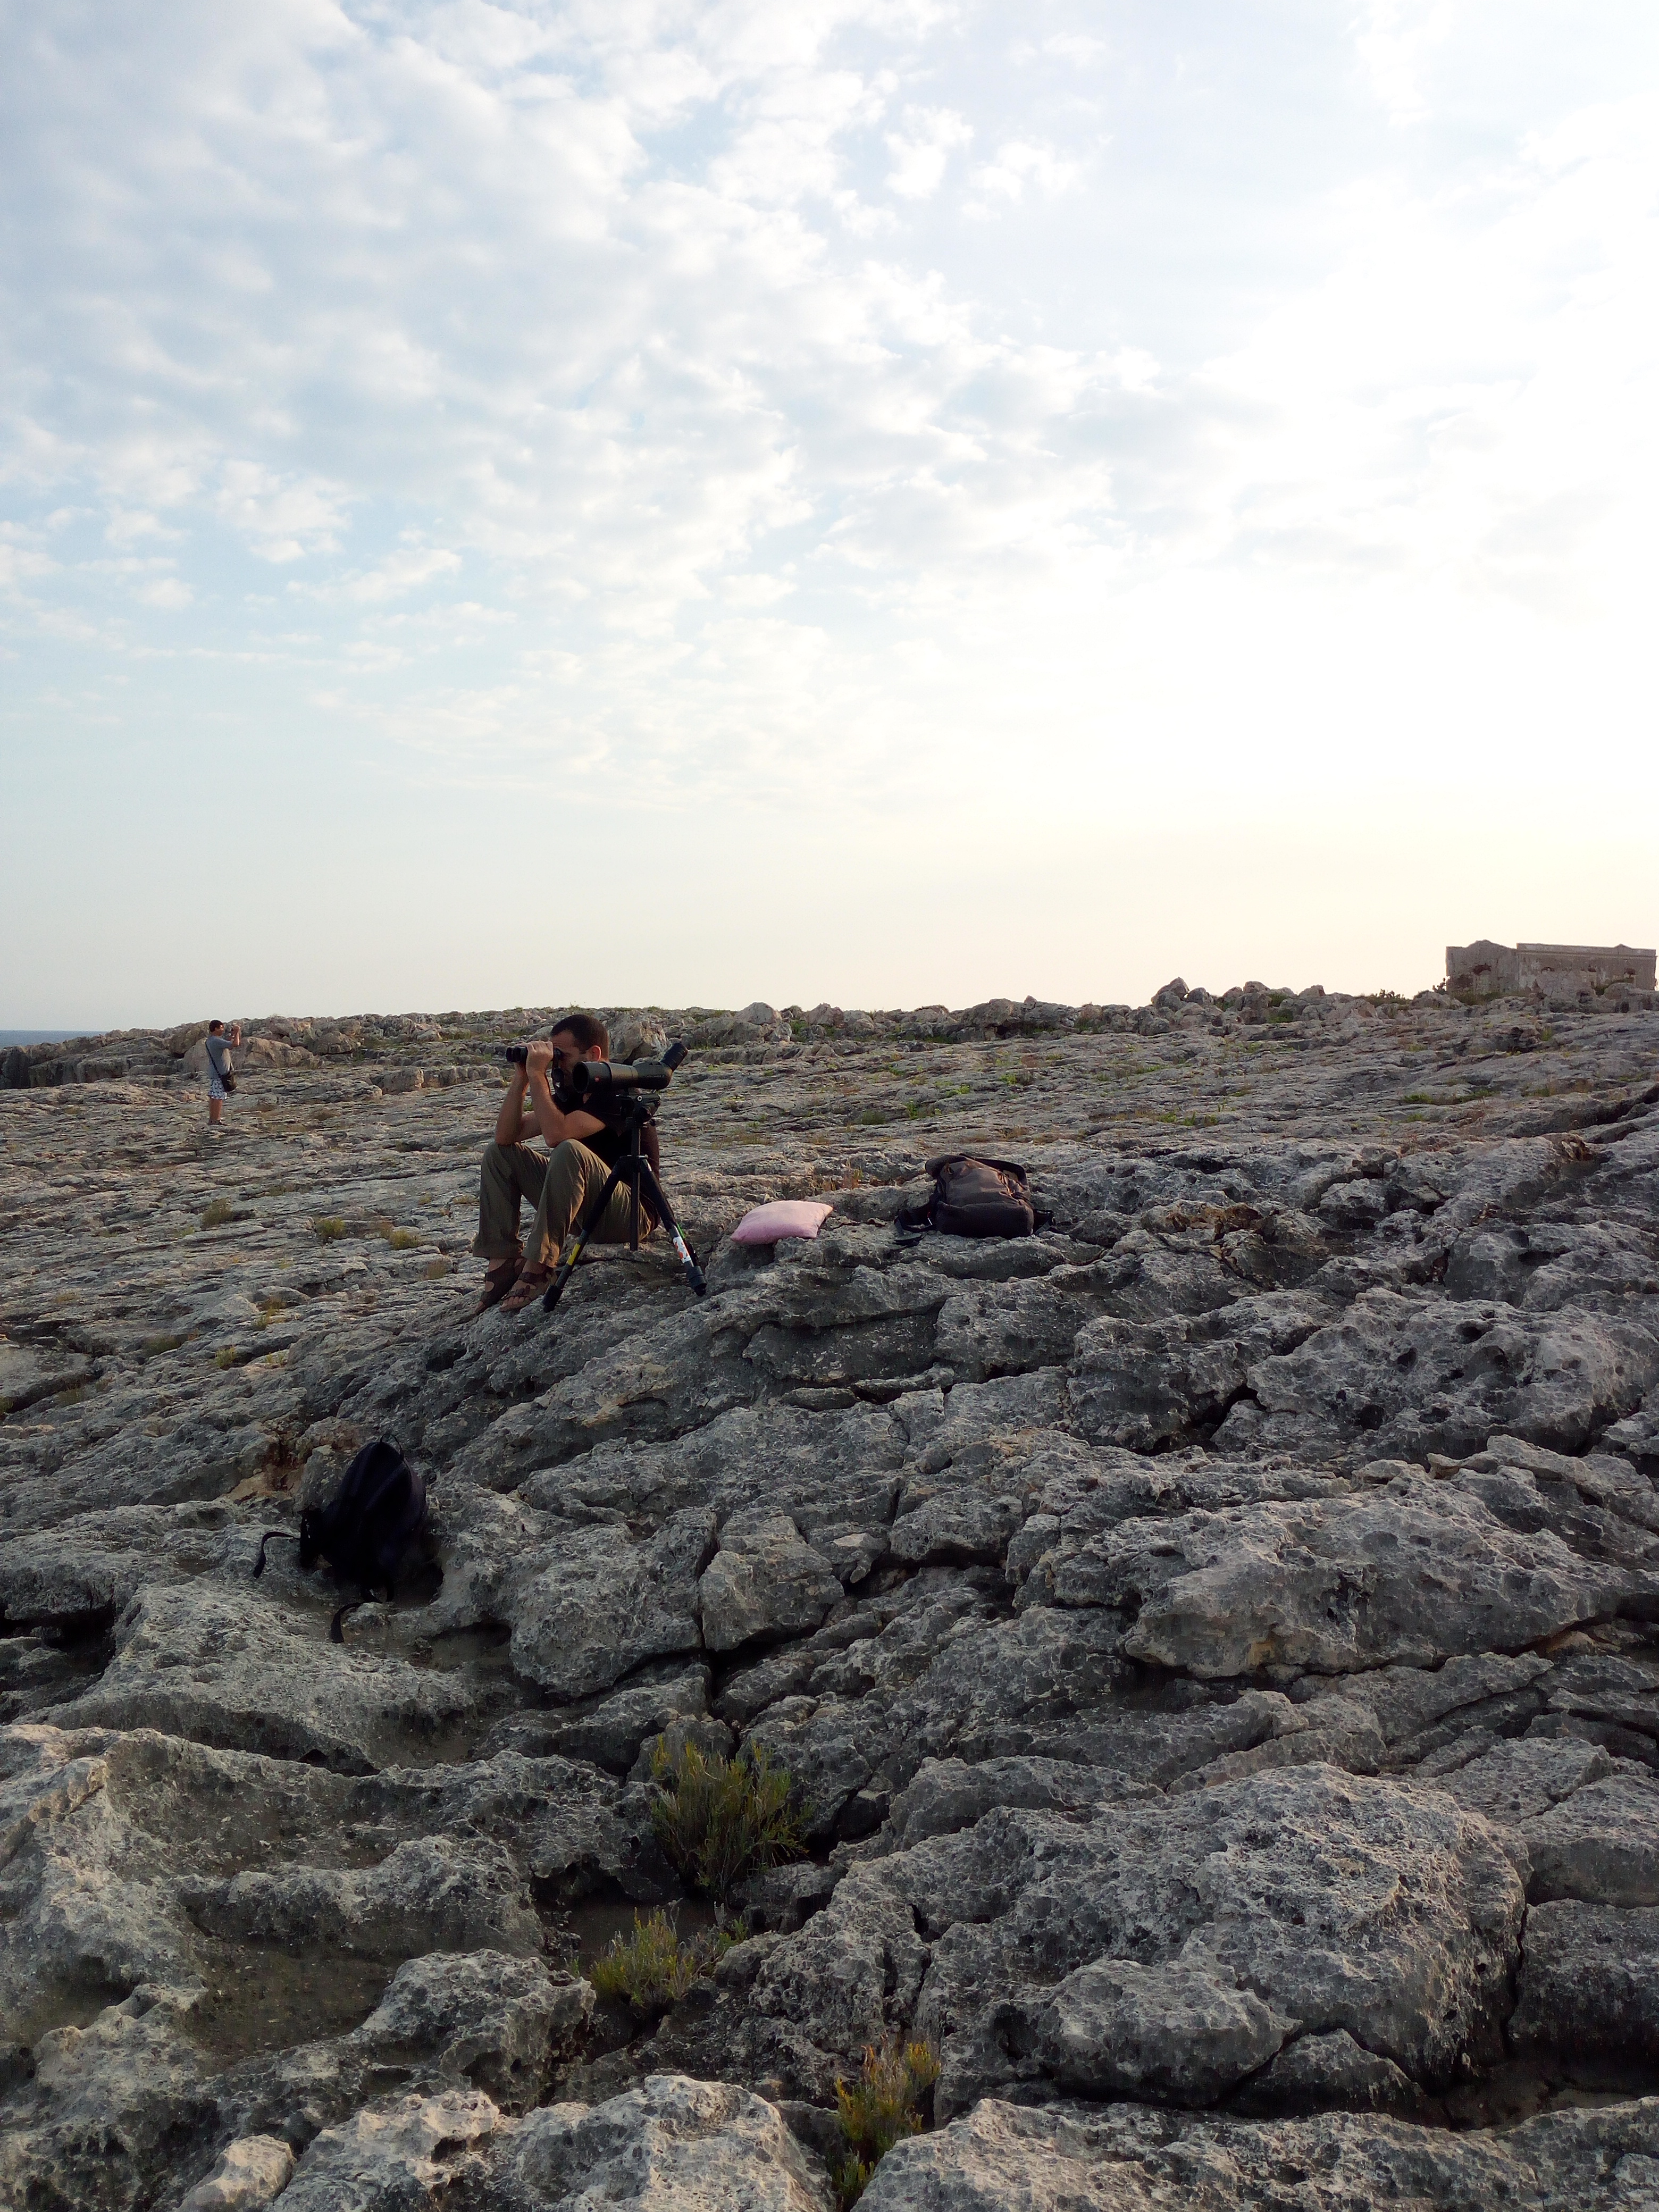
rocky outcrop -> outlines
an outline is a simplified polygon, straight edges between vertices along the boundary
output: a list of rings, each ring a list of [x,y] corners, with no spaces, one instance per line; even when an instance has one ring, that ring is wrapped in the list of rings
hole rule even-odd
[[[1569,2205],[1598,2212],[1640,2204],[1655,2184],[1655,2114],[1651,2102],[1540,2118],[1502,2134],[1480,2130],[1457,2134],[1343,2113],[1267,2125],[1196,2118],[1117,2106],[1103,2110],[1068,2106],[1036,2112],[989,2099],[969,2117],[897,2147],[883,2163],[862,2203],[872,2212],[997,2212],[1014,2203],[1056,2212],[1271,2212],[1290,2202],[1315,2212],[1363,2212],[1389,2201],[1459,2207],[1506,2203],[1530,2212]]]
[[[942,2062],[926,2131],[888,2154],[864,2199],[871,2206],[1369,2204],[1638,2205],[1659,2174],[1659,1183],[1652,1017],[1600,1005],[1520,1036],[1522,1013],[1175,981],[1142,1010],[1015,1003],[863,1015],[826,1007],[615,1018],[619,1039],[695,1044],[661,1110],[665,1176],[709,1272],[701,1302],[658,1243],[585,1262],[555,1316],[471,1315],[476,1157],[495,1113],[488,1048],[554,1014],[258,1024],[222,1139],[207,1137],[186,1065],[201,1029],[42,1048],[3,1097],[0,1415],[0,2200],[100,2207],[740,2205],[828,2212],[836,2082],[891,2037],[928,2039]],[[696,1917],[653,1822],[652,1753],[664,1741],[761,1754],[794,1779],[811,1855],[746,1886],[744,1939],[665,2013],[599,2003],[582,1971],[638,1906]],[[345,1592],[262,1536],[328,1499],[359,1443],[392,1433],[429,1480],[434,1523],[397,1589],[327,1634]],[[1048,1221],[1013,1244],[896,1234],[928,1156],[957,1148],[1024,1158]],[[812,1193],[834,1207],[817,1242],[744,1249],[726,1234],[751,1203]]]

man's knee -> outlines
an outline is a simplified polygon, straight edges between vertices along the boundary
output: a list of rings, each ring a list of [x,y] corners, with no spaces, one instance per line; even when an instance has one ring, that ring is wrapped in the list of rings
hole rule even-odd
[[[583,1188],[592,1173],[604,1171],[604,1164],[595,1158],[590,1149],[574,1139],[565,1139],[553,1148],[549,1156],[548,1167],[550,1180],[556,1180],[561,1188]]]

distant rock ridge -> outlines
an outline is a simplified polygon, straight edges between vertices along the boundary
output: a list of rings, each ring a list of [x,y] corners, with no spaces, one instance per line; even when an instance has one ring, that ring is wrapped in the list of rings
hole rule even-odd
[[[738,1012],[704,1008],[597,1008],[610,1026],[616,1057],[635,1058],[678,1036],[699,1050],[780,1045],[816,1040],[927,1039],[947,1042],[994,1037],[1125,1031],[1160,1034],[1164,1017],[1235,1018],[1247,1024],[1315,1018],[1326,1023],[1407,1002],[1390,993],[1351,995],[1310,986],[1298,991],[1252,981],[1215,994],[1176,977],[1142,1006],[994,998],[960,1010],[933,1003],[909,1010],[843,1009],[825,1002],[807,1009],[754,1002]],[[240,1018],[245,1042],[235,1058],[240,1068],[299,1068],[337,1064],[417,1066],[439,1084],[493,1069],[495,1046],[540,1032],[569,1006],[566,1004],[483,1012],[309,1018],[280,1015]],[[9,1048],[0,1058],[0,1088],[22,1089],[115,1079],[142,1082],[204,1079],[205,1020],[162,1029],[131,1029]],[[1424,991],[1410,1003],[1433,1007],[1448,1003],[1443,992]]]

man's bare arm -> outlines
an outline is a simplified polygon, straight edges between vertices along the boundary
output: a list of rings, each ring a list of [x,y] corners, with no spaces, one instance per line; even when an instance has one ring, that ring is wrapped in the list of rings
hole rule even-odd
[[[523,1140],[524,1106],[527,1079],[525,1069],[515,1066],[499,1112],[495,1133],[495,1140],[506,1147]]]
[[[563,1113],[554,1103],[547,1075],[553,1058],[552,1046],[540,1039],[529,1047],[527,1073],[532,1103],[543,1134],[551,1148],[567,1139],[584,1141],[605,1126],[599,1118],[580,1109]]]

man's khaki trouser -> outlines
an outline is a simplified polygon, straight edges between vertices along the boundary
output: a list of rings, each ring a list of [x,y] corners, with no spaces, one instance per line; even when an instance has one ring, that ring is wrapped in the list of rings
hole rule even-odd
[[[566,1139],[547,1156],[522,1143],[507,1146],[492,1141],[485,1152],[481,1167],[479,1229],[471,1252],[493,1262],[518,1252],[520,1200],[527,1198],[537,1208],[526,1255],[528,1265],[556,1266],[561,1251],[611,1171],[605,1161],[579,1141]],[[629,1234],[631,1194],[620,1185],[608,1203],[593,1237],[597,1243],[625,1243]],[[641,1238],[652,1232],[651,1216],[641,1209]]]

